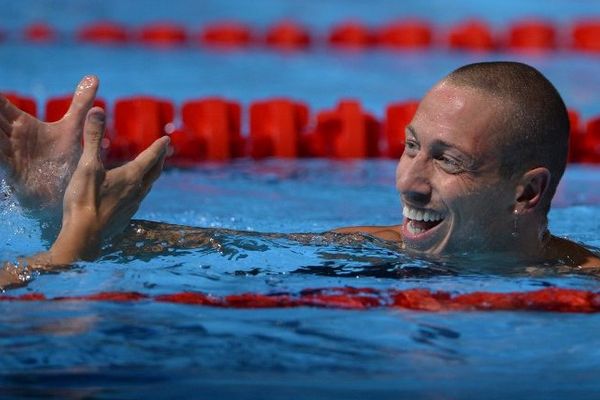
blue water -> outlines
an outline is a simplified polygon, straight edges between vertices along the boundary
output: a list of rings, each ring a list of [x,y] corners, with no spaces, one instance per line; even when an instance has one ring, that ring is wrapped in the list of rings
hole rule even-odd
[[[82,302],[60,303],[0,303],[0,397],[113,398],[286,398],[309,399],[416,398],[439,399],[472,398],[599,398],[598,316],[524,312],[434,314],[387,310],[357,311],[314,309],[235,310],[144,302],[124,304]],[[556,84],[568,104],[589,117],[600,113],[600,58],[562,51],[536,58],[505,54],[475,55],[436,50],[401,54],[376,51],[356,55],[317,49],[312,52],[286,55],[258,49],[229,53],[214,53],[195,48],[161,51],[133,47],[107,48],[79,45],[67,40],[55,45],[32,46],[13,39],[0,44],[0,90],[11,89],[36,96],[40,100],[68,92],[84,73],[97,73],[102,79],[101,96],[109,100],[145,92],[179,101],[214,94],[224,95],[244,103],[280,94],[305,101],[314,109],[332,107],[341,97],[355,97],[379,117],[390,101],[421,97],[436,80],[457,66],[481,59],[521,59],[538,67]],[[547,273],[532,276],[497,265],[469,263],[439,265],[407,257],[375,240],[349,244],[312,242],[303,245],[290,240],[250,235],[219,235],[221,248],[164,246],[159,255],[152,251],[152,243],[139,242],[136,256],[126,252],[111,252],[95,263],[78,263],[72,270],[37,277],[26,288],[11,290],[11,294],[38,292],[49,297],[124,290],[156,294],[190,290],[220,295],[247,292],[295,292],[308,287],[341,286],[373,287],[382,289],[422,287],[456,292],[533,290],[552,285],[598,291],[597,278]],[[242,159],[230,165],[204,165],[192,170],[169,170],[160,178],[135,218],[211,228],[228,228],[253,232],[322,232],[338,226],[399,223],[401,207],[394,186],[394,160],[343,162],[316,160],[254,162]],[[352,2],[240,1],[170,2],[62,1],[60,7],[44,1],[2,2],[1,26],[15,29],[40,18],[60,26],[66,36],[84,22],[103,17],[119,20],[133,26],[163,18],[193,26],[230,16],[262,27],[284,16],[292,16],[320,31],[349,15],[377,25],[398,15],[421,15],[441,25],[477,15],[500,27],[522,15],[543,15],[562,23],[599,11],[590,1],[458,2],[448,11],[445,2]],[[597,167],[569,166],[549,215],[552,233],[600,248],[600,171]],[[0,256],[4,261],[45,248],[38,226],[9,198],[0,209]]]

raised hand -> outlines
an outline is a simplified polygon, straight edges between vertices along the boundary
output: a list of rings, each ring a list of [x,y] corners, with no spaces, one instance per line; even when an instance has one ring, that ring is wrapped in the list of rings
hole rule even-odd
[[[80,259],[92,259],[97,256],[102,239],[122,231],[127,225],[154,182],[161,173],[169,139],[165,137],[158,139],[132,161],[120,167],[106,171],[100,158],[101,143],[105,127],[105,116],[102,109],[95,107],[88,112],[84,128],[84,143],[83,152],[65,192],[63,206],[63,222],[61,231],[51,250],[53,262],[60,264]]]
[[[94,76],[86,76],[77,85],[70,108],[61,120],[53,123],[45,123],[17,108],[4,97],[0,95],[0,166],[6,170],[8,179],[22,205],[36,211],[41,209],[55,215],[60,215],[64,191],[81,155],[81,137],[86,114],[92,106],[98,87],[98,79]]]

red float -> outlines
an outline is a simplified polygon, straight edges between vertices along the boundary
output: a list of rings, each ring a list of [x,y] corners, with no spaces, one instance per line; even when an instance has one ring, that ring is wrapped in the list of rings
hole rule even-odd
[[[149,45],[161,47],[166,47],[182,45],[188,40],[188,33],[184,27],[173,23],[166,23],[155,23],[144,26],[140,29],[137,37],[142,42]]]
[[[572,47],[578,50],[589,52],[600,52],[600,20],[587,20],[585,21],[580,21],[575,23],[572,29]]]
[[[572,109],[568,109],[568,114],[570,126],[569,141],[569,151],[568,162],[581,162],[583,155],[584,151],[583,146],[583,142],[585,138],[585,131],[582,126],[581,118],[578,112]]]
[[[183,130],[176,135],[172,135],[175,157],[184,160],[196,160],[225,161],[235,157],[239,157],[243,155],[244,142],[240,132],[241,106],[237,103],[219,98],[208,98],[200,100],[189,101],[183,104],[182,109]]]
[[[579,148],[581,152],[580,161],[586,163],[600,163],[600,116],[593,118],[587,122],[586,131],[585,135],[582,136],[582,141],[580,138],[580,146]]]
[[[285,50],[302,49],[308,47],[311,43],[311,39],[309,31],[307,29],[300,25],[291,21],[283,21],[269,28],[266,34],[265,40],[268,45]]]
[[[46,103],[45,110],[45,120],[48,122],[54,122],[60,120],[65,114],[68,110],[72,100],[72,95],[66,95],[68,96],[55,97],[48,99]],[[106,102],[100,98],[96,98],[92,106],[97,106],[103,108],[106,112]]]
[[[249,45],[254,39],[251,29],[247,26],[238,22],[231,21],[225,22],[215,23],[204,27],[201,33],[200,38],[201,42],[206,45],[212,46],[232,48],[237,47],[243,47]]]
[[[464,50],[483,51],[490,51],[495,49],[496,44],[492,34],[491,29],[487,24],[481,21],[471,20],[459,24],[451,28],[448,37],[448,41],[451,47],[452,48]]]
[[[55,40],[57,35],[54,29],[50,25],[43,23],[33,23],[25,28],[24,33],[24,38],[29,41],[34,42],[41,43],[50,42]]]
[[[177,303],[181,304],[200,305],[217,306],[221,306],[223,303],[222,299],[201,293],[189,292],[183,292],[179,293],[159,295],[155,297],[155,300],[159,302]]]
[[[509,27],[508,44],[509,48],[520,50],[533,50],[537,51],[546,50],[552,50],[556,48],[556,29],[551,23],[540,20],[527,20],[514,23]]]
[[[149,97],[135,97],[117,100],[114,106],[114,135],[110,140],[108,155],[109,159],[113,161],[129,160],[145,149],[157,139],[166,134],[167,125],[172,123],[174,116],[174,107],[170,101]]]
[[[77,40],[99,44],[121,44],[126,42],[130,39],[130,34],[127,28],[117,23],[108,21],[101,21],[82,27],[77,34]]]
[[[399,290],[379,290],[370,288],[332,287],[333,288],[306,289],[298,293],[286,293],[270,294],[250,293],[234,294],[220,297],[194,292],[184,292],[152,296],[137,292],[106,292],[77,296],[64,296],[48,298],[38,292],[14,296],[8,295],[0,295],[0,301],[83,301],[106,302],[127,302],[150,301],[192,305],[244,309],[304,307],[330,308],[360,310],[376,309],[381,307],[429,312],[476,311],[528,311],[574,313],[600,313],[600,294],[589,291],[560,288],[547,288],[534,291],[520,292],[475,292],[459,294],[422,288]]]
[[[304,148],[304,134],[308,123],[309,109],[305,104],[285,99],[274,99],[266,101],[252,103],[250,107],[250,133],[251,155],[256,158],[270,157],[293,158],[307,154]]]
[[[376,44],[376,35],[371,29],[359,22],[351,22],[342,23],[333,27],[329,36],[329,43],[336,46],[355,48],[363,48]]]
[[[9,92],[1,94],[5,97],[14,105],[18,108],[28,113],[33,116],[37,116],[37,105],[35,99],[29,97],[23,96],[13,92]]]
[[[380,125],[376,119],[363,111],[359,102],[354,100],[341,100],[335,110],[321,112],[317,116],[317,124],[314,131],[310,137],[310,148],[312,155],[324,157],[345,158],[356,158],[377,157],[379,153]]]
[[[417,20],[408,20],[406,21],[397,21],[382,28],[379,34],[379,42],[387,47],[408,49],[413,48],[422,48],[429,47],[432,42],[432,30],[429,24],[425,22]]]
[[[395,103],[388,105],[386,112],[386,116],[383,129],[385,137],[387,141],[387,150],[386,155],[391,158],[397,159],[401,156],[404,150],[405,130],[407,125],[411,122],[419,104],[419,101],[410,101],[408,102]]]

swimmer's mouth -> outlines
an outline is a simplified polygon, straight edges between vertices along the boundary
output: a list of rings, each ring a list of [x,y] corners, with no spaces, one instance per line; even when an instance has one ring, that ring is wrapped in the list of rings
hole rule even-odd
[[[405,223],[406,230],[412,235],[416,236],[422,234],[440,224],[444,219],[441,213],[431,210],[423,210],[407,206],[403,206],[403,214],[406,220]]]

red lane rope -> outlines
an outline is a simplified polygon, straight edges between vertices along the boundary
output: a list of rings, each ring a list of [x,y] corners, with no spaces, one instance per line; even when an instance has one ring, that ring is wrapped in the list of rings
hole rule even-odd
[[[129,27],[113,21],[97,21],[82,26],[72,35],[80,42],[108,45],[138,44],[155,47],[180,47],[184,45],[197,45],[215,49],[243,48],[255,45],[261,45],[284,51],[303,50],[315,44],[355,50],[378,47],[394,50],[413,49],[425,49],[433,46],[449,48],[453,50],[482,52],[504,50],[519,52],[548,52],[564,49],[600,53],[600,16],[592,16],[560,25],[539,17],[516,20],[503,27],[494,27],[484,20],[470,19],[448,26],[435,26],[430,22],[415,18],[400,19],[378,26],[370,26],[358,21],[343,21],[331,27],[325,32],[312,32],[300,23],[288,20],[280,21],[263,28],[252,27],[240,21],[219,21],[207,24],[197,29],[192,29],[177,23],[165,21],[151,23],[137,27]],[[60,38],[55,27],[45,22],[37,22],[23,28],[18,35],[1,34],[0,39],[16,35],[32,43],[56,42]]]
[[[268,157],[290,158],[313,157],[344,159],[354,159],[380,157],[399,158],[404,150],[403,132],[417,110],[418,102],[414,100],[389,103],[380,120],[365,109],[356,99],[342,99],[331,109],[311,110],[305,102],[281,97],[251,102],[244,113],[241,102],[215,97],[184,100],[178,107],[172,100],[150,96],[118,98],[108,110],[106,101],[98,98],[94,104],[107,110],[109,124],[104,146],[109,164],[130,160],[161,136],[171,135],[172,153],[168,163],[176,165],[191,165],[204,161],[224,161],[247,156],[258,159]],[[569,162],[600,164],[600,114],[584,121],[578,112],[571,109],[569,115],[571,129]],[[45,105],[45,121],[58,121],[70,107],[71,95],[49,98]],[[14,105],[35,116],[39,112],[35,98],[13,93],[3,93]],[[248,121],[241,120],[247,114]]]
[[[152,295],[135,292],[104,292],[79,296],[65,296],[49,298],[39,292],[14,296],[8,295],[0,295],[0,301],[11,302],[43,301],[48,302],[76,301],[91,302],[154,302],[241,309],[311,307],[324,308],[361,310],[376,309],[398,309],[435,312],[478,311],[543,311],[573,313],[600,313],[600,293],[582,290],[559,288],[546,288],[534,291],[498,293],[490,292],[476,292],[460,294],[420,288],[401,290],[380,290],[372,288],[334,287],[302,290],[298,293],[280,293],[272,294],[246,293],[223,296],[218,296],[197,292],[181,292],[169,294]]]

